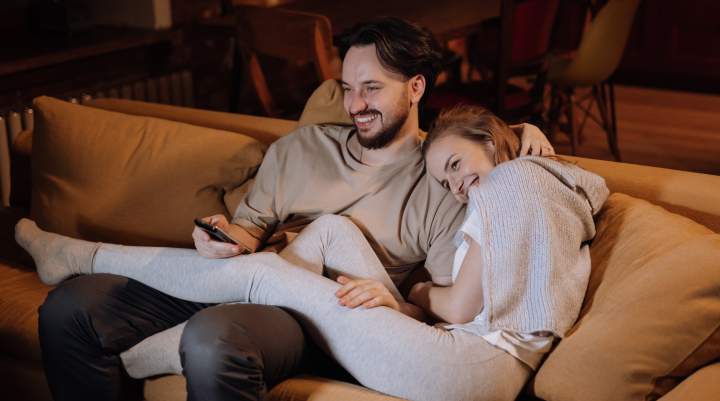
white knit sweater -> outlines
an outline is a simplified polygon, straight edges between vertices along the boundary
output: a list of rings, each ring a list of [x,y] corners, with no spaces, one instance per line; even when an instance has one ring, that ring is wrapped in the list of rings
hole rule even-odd
[[[483,248],[482,255],[484,309],[473,321],[464,325],[454,325],[449,327],[467,329],[480,335],[502,330],[513,333],[526,333],[551,332],[554,336],[562,338],[572,326],[577,318],[582,304],[590,273],[590,258],[587,242],[595,236],[594,216],[604,203],[609,193],[603,178],[573,165],[546,158],[530,156],[499,164],[480,185],[470,191],[467,215],[459,234],[468,235]]]

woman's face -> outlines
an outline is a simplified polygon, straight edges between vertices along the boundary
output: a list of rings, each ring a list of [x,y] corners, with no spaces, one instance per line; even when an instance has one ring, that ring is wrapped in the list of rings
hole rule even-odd
[[[430,174],[442,184],[444,188],[449,189],[460,203],[468,203],[468,192],[470,188],[479,184],[495,166],[493,161],[487,154],[486,145],[454,134],[450,134],[434,141],[426,154],[427,167]]]

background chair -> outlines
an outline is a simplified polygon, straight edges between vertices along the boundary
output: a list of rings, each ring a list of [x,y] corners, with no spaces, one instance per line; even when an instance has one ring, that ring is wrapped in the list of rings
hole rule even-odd
[[[576,154],[578,145],[585,122],[589,118],[598,123],[606,131],[609,148],[617,161],[621,159],[618,143],[614,91],[611,75],[616,69],[620,62],[640,0],[610,0],[597,12],[584,33],[575,56],[571,59],[560,58],[552,61],[548,73],[548,82],[552,84],[550,105],[548,113],[548,129],[552,137],[559,124],[559,118],[564,115],[567,120],[567,133],[570,139],[572,153]],[[576,98],[575,90],[582,87],[592,88],[589,95],[580,99]],[[575,111],[577,106],[584,115],[579,127],[575,126]],[[593,104],[597,104],[599,116],[591,114]]]
[[[441,85],[435,89],[427,104],[427,117],[434,117],[440,109],[457,104],[479,104],[488,108],[509,122],[533,121],[539,124],[542,120],[543,106],[543,91],[547,71],[552,31],[559,0],[502,0],[499,30],[499,45],[488,51],[488,47],[478,46],[476,40],[470,40],[468,49],[471,68],[482,71],[483,80]],[[529,77],[530,87],[511,84],[508,79],[520,76]],[[484,31],[489,43],[498,43],[497,35],[487,33],[492,29]]]
[[[332,44],[332,33],[330,20],[322,15],[276,8],[243,7],[238,10],[238,41],[246,59],[247,76],[265,114],[272,117],[297,117],[305,100],[318,85],[325,80],[339,77],[339,63]],[[302,68],[312,65],[312,69]],[[308,70],[312,74],[308,80]]]

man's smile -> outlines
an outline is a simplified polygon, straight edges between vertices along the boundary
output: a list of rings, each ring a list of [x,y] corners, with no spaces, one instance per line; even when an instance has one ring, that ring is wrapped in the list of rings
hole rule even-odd
[[[367,130],[380,115],[381,114],[372,112],[370,113],[364,113],[354,114],[353,119],[355,124],[359,130]]]

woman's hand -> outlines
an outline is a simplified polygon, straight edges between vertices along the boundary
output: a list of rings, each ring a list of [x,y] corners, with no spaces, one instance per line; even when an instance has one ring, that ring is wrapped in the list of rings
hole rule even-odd
[[[514,131],[519,134],[521,142],[520,156],[528,155],[541,156],[549,156],[555,154],[554,149],[543,132],[537,127],[531,124],[525,123],[511,126]]]
[[[396,310],[401,311],[400,304],[383,284],[378,281],[367,279],[351,279],[344,276],[340,276],[336,279],[343,286],[334,293],[339,299],[340,304],[349,308],[355,308],[359,306],[367,308],[372,308],[382,306],[386,306]]]
[[[241,246],[214,240],[203,230],[196,226],[193,231],[192,235],[196,249],[201,256],[215,259],[232,257],[241,254],[242,250]],[[224,215],[214,215],[201,219],[207,223],[218,227],[229,233],[230,224]]]

